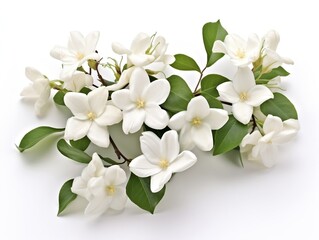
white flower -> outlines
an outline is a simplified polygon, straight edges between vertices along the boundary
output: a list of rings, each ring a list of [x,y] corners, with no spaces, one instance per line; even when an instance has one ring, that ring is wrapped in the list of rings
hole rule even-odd
[[[124,88],[127,84],[128,86],[131,76],[132,73],[135,68],[134,66],[123,71],[118,81],[114,84],[110,85],[106,87],[109,91],[115,91]]]
[[[132,42],[130,50],[126,48],[119,43],[113,43],[112,48],[114,52],[121,55],[126,54],[127,56],[127,63],[128,67],[135,66],[139,67],[143,67],[144,69],[149,70],[153,73],[157,73],[164,70],[166,66],[174,62],[175,58],[173,56],[165,54],[168,45],[163,37],[159,36],[157,37],[148,35],[144,33],[139,33]]]
[[[244,137],[240,146],[240,150],[243,157],[246,159],[254,161],[260,161],[267,167],[271,167],[275,164],[276,160],[276,156],[278,145],[285,143],[292,139],[297,133],[299,129],[299,124],[298,120],[293,119],[289,119],[282,122],[280,118],[276,116],[268,115],[263,125],[263,135],[258,131],[248,134]]]
[[[63,76],[69,76],[79,67],[83,65],[83,63],[90,59],[98,60],[100,59],[99,55],[95,52],[97,43],[99,38],[99,32],[90,32],[85,38],[80,32],[74,31],[70,32],[70,36],[67,49],[66,47],[56,46],[51,50],[50,55],[55,58],[63,62],[63,68],[62,72]]]
[[[253,107],[259,106],[264,102],[269,99],[274,97],[272,92],[266,87],[262,85],[256,85],[256,83],[252,71],[248,68],[239,68],[232,82],[226,82],[221,84],[217,87],[221,100],[228,101],[226,102],[232,103],[232,109],[234,117],[243,124],[247,124],[250,120],[253,112]]]
[[[49,79],[37,70],[33,68],[29,67],[28,66],[25,70],[25,74],[27,78],[33,83],[25,87],[21,93],[21,96],[28,99],[32,99],[36,101],[34,107],[35,111],[38,116],[42,116],[45,112],[47,108],[47,104],[49,100],[51,88]]]
[[[120,110],[114,106],[108,103],[108,91],[105,87],[101,87],[92,91],[87,95],[80,93],[71,92],[66,94],[64,98],[65,104],[71,111],[73,113],[74,117],[69,118],[67,122],[64,136],[66,140],[77,140],[87,136],[92,142],[98,146],[103,147],[108,147],[109,143],[109,134],[107,126],[113,125],[120,122],[122,119],[122,114]]]
[[[87,86],[88,87],[92,86],[93,82],[93,80],[92,76],[79,71],[75,71],[71,76],[67,76],[65,77],[61,76],[61,80],[64,81],[63,86],[66,89],[75,92],[79,92],[82,88]]]
[[[129,89],[124,89],[113,92],[112,96],[112,100],[115,106],[116,106],[123,110],[123,123],[122,127],[125,134],[138,132],[137,131],[141,128],[143,123],[154,129],[162,129],[166,127],[169,121],[169,117],[166,111],[162,109],[159,105],[165,102],[170,92],[170,85],[166,79],[160,79],[156,80],[151,83],[147,74],[142,68],[136,68],[131,75]]]
[[[209,105],[206,99],[202,96],[197,96],[189,102],[187,107],[187,111],[182,111],[176,114],[170,119],[169,126],[172,129],[177,130],[181,130],[180,135],[180,139],[181,145],[183,149],[191,149],[196,146],[203,151],[208,151],[212,149],[213,145],[213,139],[211,130],[216,130],[221,128],[229,119],[227,111],[223,110],[224,109],[209,108]]]
[[[91,193],[88,188],[88,183],[91,179],[95,177],[99,177],[104,175],[106,169],[103,164],[103,163],[98,155],[99,154],[94,153],[90,162],[87,166],[87,167],[82,170],[81,176],[75,178],[72,185],[71,191],[76,194],[88,200],[92,199],[92,197]]]
[[[151,191],[156,192],[160,191],[169,180],[174,172],[181,172],[189,168],[194,165],[197,160],[197,158],[192,152],[188,151],[184,151],[180,153],[180,148],[178,140],[178,135],[176,131],[172,130],[165,132],[160,140],[153,132],[143,132],[141,139],[140,137],[141,149],[143,154],[133,159],[129,166],[131,171],[136,175],[140,177],[147,177],[151,176]]]
[[[71,191],[85,198],[89,201],[84,214],[92,214],[99,215],[103,213],[110,208],[116,210],[120,210],[124,208],[127,200],[125,189],[123,185],[127,180],[125,172],[117,165],[105,168],[102,161],[98,155],[94,153],[91,161],[88,165],[82,172],[80,177],[75,178],[72,186]]]
[[[261,45],[260,41],[257,35],[251,35],[246,41],[239,36],[235,34],[231,34],[226,36],[224,42],[218,40],[214,42],[213,48],[213,52],[218,53],[223,53],[228,55],[233,63],[235,65],[239,67],[246,67],[250,64],[255,61],[259,58],[260,49]]]

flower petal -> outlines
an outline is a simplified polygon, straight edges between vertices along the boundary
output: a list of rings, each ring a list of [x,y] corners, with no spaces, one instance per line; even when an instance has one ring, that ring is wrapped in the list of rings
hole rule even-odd
[[[172,174],[172,172],[168,169],[164,171],[162,171],[152,176],[151,177],[151,191],[154,193],[159,192],[169,180],[171,178]]]
[[[221,40],[216,40],[214,43],[212,50],[215,53],[222,53],[226,54],[227,52],[225,45]]]
[[[238,70],[234,77],[233,81],[233,85],[236,92],[240,94],[241,93],[246,93],[252,88],[256,85],[255,80],[253,73],[250,69],[249,67],[245,67],[241,68],[238,68]]]
[[[148,161],[154,165],[157,165],[159,162],[162,156],[161,155],[161,151],[160,147],[161,145],[161,141],[157,135],[150,131],[146,131],[148,132],[143,132],[141,138],[140,136],[140,140],[141,150],[144,155]]]
[[[88,103],[88,99],[86,95],[82,93],[78,93],[70,92],[66,94],[64,98],[65,105],[69,108],[74,116],[79,119],[84,120],[88,119],[87,113],[92,112]]]
[[[147,65],[151,63],[155,60],[155,57],[151,55],[145,54],[130,54],[128,57],[128,62],[129,62],[133,65],[137,67],[142,67]]]
[[[234,103],[232,107],[233,114],[236,119],[240,122],[244,124],[248,124],[252,116],[253,111],[253,107],[243,102],[237,102],[239,103]]]
[[[73,62],[77,60],[75,55],[71,53],[69,49],[65,47],[59,46],[54,46],[50,52],[50,56],[58,60],[60,60],[64,62]]]
[[[100,33],[98,31],[95,31],[91,32],[86,36],[85,41],[85,53],[87,54],[94,53],[96,49],[97,44],[99,39]]]
[[[107,148],[109,145],[109,133],[107,127],[104,127],[99,125],[93,121],[87,134],[87,136],[91,141],[91,142],[100,147],[102,147]]]
[[[109,207],[112,209],[117,210],[122,210],[125,206],[127,201],[126,190],[122,187],[116,187],[115,190],[115,192],[112,199],[111,203]]]
[[[68,48],[76,52],[83,51],[83,55],[84,54],[85,46],[85,41],[84,37],[80,32],[76,31],[72,31],[71,33],[70,31],[70,36],[68,44]]]
[[[253,133],[249,134],[248,134],[243,138],[240,146],[242,147],[240,148],[244,148],[247,145],[255,145],[259,142],[258,141],[262,136],[260,132],[258,131],[254,131]]]
[[[134,39],[132,42],[131,47],[132,52],[135,53],[145,53],[147,49],[148,49],[151,44],[151,39],[147,34],[143,33],[139,33]]]
[[[136,67],[132,67],[122,72],[122,73],[117,83],[114,84],[106,87],[109,91],[113,91],[118,90],[123,88],[127,85],[129,84],[129,79],[130,81],[131,74],[135,68]]]
[[[144,90],[150,83],[149,77],[148,76],[145,70],[141,68],[135,68],[132,73],[131,75],[130,84],[130,90],[129,88],[131,100],[135,102],[136,101],[142,97]]]
[[[104,213],[109,207],[111,203],[112,199],[111,197],[95,197],[90,201],[85,210],[85,214],[88,215],[96,215],[98,216]]]
[[[195,127],[191,127],[191,136],[193,140],[193,141],[198,148],[203,151],[208,151],[212,149],[213,145],[213,140],[212,133],[211,129],[209,125],[205,123],[203,123],[200,125]]]
[[[82,197],[83,197],[88,200],[90,199],[91,194],[88,189],[87,186],[87,182],[85,181],[80,177],[76,177],[73,182],[71,189],[72,192]]]
[[[197,159],[196,155],[190,151],[183,151],[183,152],[179,154],[175,160],[169,165],[170,170],[174,173],[176,172],[180,172],[184,171],[192,166],[196,163]]]
[[[175,130],[172,130],[165,132],[162,137],[160,143],[160,149],[161,155],[160,153],[160,158],[164,158],[170,163],[175,160],[179,153],[180,149],[179,143],[178,140],[178,135],[176,131]]]
[[[26,67],[25,70],[25,74],[28,79],[32,81],[34,81],[40,78],[45,78],[42,73],[37,70],[34,68],[30,67]]]
[[[125,48],[122,44],[117,42],[113,42],[112,44],[112,48],[113,52],[115,52],[117,54],[121,55],[125,54],[129,54],[132,52],[129,49]]]
[[[90,106],[90,108],[96,116],[97,117],[98,117],[105,111],[105,107],[108,99],[108,90],[104,87],[100,87],[96,89],[95,89],[88,94],[88,102]]]
[[[122,119],[122,112],[116,107],[112,105],[107,105],[105,108],[104,112],[97,118],[94,120],[98,125],[103,126],[108,126],[113,125],[119,123]]]
[[[219,129],[225,125],[229,118],[228,113],[226,110],[220,109],[212,108],[210,109],[209,110],[209,114],[204,120],[205,123],[209,124],[210,128],[214,130],[215,130]]]
[[[131,161],[130,165],[129,163],[130,171],[133,173],[137,176],[140,177],[148,177],[158,173],[162,170],[159,165],[155,165],[151,163],[146,159],[144,155],[140,155]]]
[[[123,121],[122,128],[124,133],[126,134],[130,133],[134,133],[138,131],[142,126],[145,119],[145,110],[143,109],[131,109],[133,110],[123,112]]]
[[[185,117],[187,121],[192,121],[192,119],[196,117],[197,118],[203,119],[209,115],[209,105],[206,99],[202,96],[199,96],[192,98],[190,102],[188,104],[186,113]]]
[[[168,96],[170,92],[170,86],[169,82],[165,79],[159,79],[155,81],[154,81],[147,86],[146,87],[143,93],[142,98],[143,99],[148,103],[152,103],[160,105],[160,104],[164,103]]]
[[[127,178],[125,172],[122,168],[117,165],[113,165],[113,166],[108,167],[105,172],[104,177],[104,183],[107,185],[120,185],[126,182]]]
[[[265,86],[261,85],[257,85],[253,87],[248,93],[249,98],[245,101],[248,104],[255,107],[259,106],[264,102],[269,99],[274,98],[274,96],[270,89]]]
[[[234,88],[234,86],[232,82],[226,82],[217,86],[217,88],[216,88],[218,91],[221,99],[230,103],[235,103],[239,101],[240,100],[239,95]]]
[[[263,125],[263,129],[265,133],[266,134],[267,134],[274,131],[274,132],[278,132],[282,130],[283,128],[283,123],[281,119],[278,117],[270,114],[266,117],[265,121]]]
[[[167,112],[159,107],[158,105],[147,105],[145,109],[146,114],[145,119],[145,124],[150,127],[154,129],[161,129],[165,128],[168,124],[169,120],[169,116]]]
[[[179,112],[175,114],[170,118],[168,126],[170,126],[168,127],[175,130],[179,130],[185,125],[186,121],[185,117],[186,113],[186,111],[183,111]]]
[[[192,138],[191,129],[192,127],[187,123],[186,123],[181,130],[180,135],[179,141],[180,141],[182,151],[183,150],[190,150],[194,148],[195,146],[194,142]]]
[[[91,125],[91,121],[84,120],[80,120],[75,117],[72,117],[68,119],[66,125],[64,138],[67,140],[78,140],[86,136],[89,130]]]
[[[113,92],[111,96],[112,98],[113,103],[119,108],[123,110],[127,110],[127,111],[132,109],[135,107],[135,103],[131,100],[130,95],[130,93],[128,89],[124,89],[117,91]]]

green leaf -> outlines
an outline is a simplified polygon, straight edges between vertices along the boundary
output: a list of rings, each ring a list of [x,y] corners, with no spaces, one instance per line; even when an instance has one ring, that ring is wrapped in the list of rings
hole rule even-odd
[[[34,129],[25,134],[20,143],[17,147],[18,148],[20,152],[22,152],[32,147],[48,136],[54,133],[61,132],[65,130],[64,128],[54,128],[46,126],[42,126]]]
[[[287,97],[282,94],[277,92],[278,93],[274,93],[274,98],[268,100],[261,105],[260,108],[263,114],[267,115],[269,114],[280,117],[283,121],[284,121],[288,119],[298,119],[298,115],[296,110],[294,106],[289,100]]]
[[[127,184],[126,189],[127,196],[129,197],[131,201],[141,208],[153,214],[156,207],[164,195],[165,191],[165,185],[162,190],[156,193],[151,192],[150,187],[150,177],[144,178],[140,178],[135,175],[132,172],[131,175]]]
[[[221,102],[216,98],[208,93],[204,92],[203,91],[202,95],[207,101],[209,105],[210,108],[216,108],[223,109],[223,106]]]
[[[217,86],[225,82],[230,81],[229,79],[223,76],[216,74],[209,74],[202,79],[201,84],[201,93],[205,93],[204,92],[216,98],[217,96],[218,98],[219,94],[216,88],[217,88]]]
[[[190,57],[186,55],[182,54],[177,54],[173,57],[175,57],[175,62],[171,64],[172,67],[179,70],[183,70],[196,71],[201,72],[201,71],[198,65],[193,58]]]
[[[89,92],[93,91],[92,90],[86,87],[84,87],[79,91],[82,93],[86,94],[86,96]]]
[[[215,145],[213,151],[213,155],[217,155],[220,154],[225,153],[235,148],[240,145],[241,142],[245,135],[248,133],[249,125],[245,125],[236,120],[231,114],[228,121],[221,129],[215,131],[214,139]]]
[[[59,195],[59,206],[58,215],[60,215],[63,210],[74,200],[76,199],[77,195],[71,191],[71,189],[73,182],[74,179],[71,179],[64,183],[60,190]]]
[[[85,151],[91,142],[89,138],[86,136],[81,139],[75,141],[71,140],[70,141],[71,146],[72,146],[80,150]]]
[[[89,163],[91,160],[93,158],[83,151],[72,146],[67,143],[64,139],[60,139],[57,144],[57,147],[61,154],[75,161],[82,163]]]
[[[264,79],[269,80],[274,78],[278,76],[288,76],[290,73],[286,71],[283,67],[279,66],[281,67],[279,67],[272,69],[272,71],[268,73],[263,74],[260,78],[260,79]]]
[[[111,165],[118,165],[123,163],[120,163],[107,157],[102,157],[104,156],[99,155],[100,158],[107,163]]]
[[[173,75],[166,79],[169,81],[171,89],[170,88],[170,93],[167,99],[162,105],[162,107],[169,111],[173,113],[176,113],[187,109],[188,102],[192,99],[193,95],[193,94],[185,80],[180,77],[176,75]]]
[[[54,95],[53,99],[56,104],[60,105],[65,106],[64,99],[64,97],[66,93],[66,92],[61,90],[59,91]]]
[[[207,55],[207,62],[206,67],[210,67],[212,65],[224,55],[225,54],[219,53],[213,53],[212,51],[213,45],[216,40],[219,40],[224,41],[225,38],[228,33],[227,32],[223,27],[221,24],[219,20],[216,22],[212,22],[206,23],[203,27],[202,32],[204,44]]]

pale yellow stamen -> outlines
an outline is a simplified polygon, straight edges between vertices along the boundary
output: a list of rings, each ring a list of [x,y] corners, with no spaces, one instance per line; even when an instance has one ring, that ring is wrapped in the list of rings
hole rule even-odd
[[[78,53],[77,52],[76,57],[78,60],[82,60],[84,58],[84,54],[82,53]]]
[[[111,196],[114,195],[115,191],[115,187],[112,185],[108,186],[106,188],[107,195]]]
[[[168,168],[169,164],[169,162],[165,159],[161,159],[163,160],[160,160],[159,166],[163,169],[164,169],[164,170]]]
[[[240,93],[240,97],[239,95],[241,101],[244,101],[248,99],[248,94],[245,92]]]
[[[245,51],[241,50],[243,49],[238,49],[236,53],[236,56],[241,59],[243,59],[245,56]]]
[[[202,122],[202,120],[198,117],[196,117],[192,119],[191,124],[194,126],[199,126]]]
[[[93,112],[89,112],[87,115],[88,119],[92,121],[96,118],[96,116]]]
[[[145,106],[145,102],[142,100],[137,100],[136,105],[138,109],[146,107]]]

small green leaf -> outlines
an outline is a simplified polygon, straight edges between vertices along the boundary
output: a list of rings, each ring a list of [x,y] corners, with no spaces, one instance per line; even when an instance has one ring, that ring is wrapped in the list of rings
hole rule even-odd
[[[84,137],[83,138],[76,141],[70,140],[70,142],[71,146],[72,146],[83,151],[85,151],[91,142],[89,138],[86,136]]]
[[[202,92],[202,96],[206,99],[208,103],[210,108],[216,108],[223,109],[223,105],[222,104],[218,99],[206,92]]]
[[[64,139],[60,139],[57,144],[57,147],[61,154],[75,161],[82,163],[89,163],[91,160],[93,158],[83,151],[72,146],[67,143]]]
[[[60,190],[59,195],[59,206],[58,215],[60,215],[65,208],[74,200],[76,199],[77,195],[71,191],[71,189],[73,182],[74,179],[71,179],[64,183]]]
[[[86,96],[89,92],[93,91],[92,90],[86,87],[84,87],[79,91],[82,93],[86,94]]]
[[[216,22],[212,22],[206,23],[203,27],[202,32],[204,44],[207,55],[207,62],[206,66],[209,67],[212,65],[224,55],[225,54],[219,53],[213,53],[212,51],[213,45],[216,40],[219,40],[224,41],[225,38],[228,33],[227,32],[223,27],[221,24],[219,20]]]
[[[66,92],[61,90],[59,91],[54,95],[53,99],[56,104],[60,105],[65,106],[64,99],[64,97],[66,93]]]
[[[201,93],[205,92],[206,93],[216,98],[217,96],[218,98],[219,94],[216,88],[217,88],[217,86],[225,82],[230,81],[230,80],[223,76],[216,74],[209,74],[202,79],[201,84]]]
[[[264,79],[269,80],[274,78],[278,76],[287,76],[289,75],[289,71],[288,73],[284,68],[280,66],[280,67],[275,68],[271,70],[271,72],[263,74],[260,78],[260,79]]]
[[[171,64],[172,67],[179,70],[183,70],[196,71],[201,72],[201,71],[198,65],[193,58],[190,57],[186,55],[182,54],[177,54],[173,57],[175,57],[175,62]]]
[[[107,157],[102,157],[104,156],[99,155],[100,158],[107,163],[111,165],[118,165],[123,163],[120,163]]]
[[[151,192],[150,187],[150,177],[144,178],[140,178],[135,175],[132,172],[126,187],[126,191],[127,195],[131,201],[141,208],[153,214],[155,209],[157,205],[165,194],[165,185],[162,190],[156,193]]]
[[[180,77],[176,75],[173,75],[166,79],[169,81],[171,89],[170,88],[170,93],[167,99],[162,105],[162,107],[169,111],[173,113],[176,113],[187,109],[188,102],[192,99],[193,95],[193,94],[185,80]]]
[[[215,145],[213,151],[213,155],[217,155],[220,154],[225,153],[239,146],[242,140],[247,133],[248,133],[249,125],[245,125],[236,120],[231,114],[228,121],[221,129],[215,131],[214,138]]]
[[[18,148],[20,152],[22,152],[32,147],[48,136],[54,133],[61,132],[65,130],[64,128],[54,128],[46,126],[42,126],[34,129],[25,134],[20,143],[17,147]]]
[[[282,94],[277,92],[278,93],[274,93],[274,98],[268,100],[261,105],[260,108],[263,114],[267,115],[269,114],[280,117],[283,121],[287,120],[288,119],[298,119],[298,115],[296,110],[294,106],[287,97]]]

